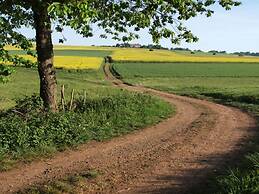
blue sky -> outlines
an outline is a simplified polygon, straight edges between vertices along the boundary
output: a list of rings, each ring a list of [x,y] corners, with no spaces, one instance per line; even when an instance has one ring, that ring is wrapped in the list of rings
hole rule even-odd
[[[242,0],[242,5],[234,8],[230,11],[226,11],[222,8],[218,6],[215,7],[215,14],[210,18],[203,16],[196,17],[185,23],[193,33],[199,37],[199,42],[190,44],[183,43],[179,46],[194,49],[199,49],[207,51],[215,49],[218,50],[225,50],[229,52],[240,51],[248,51],[259,52],[259,0]],[[102,32],[98,29],[94,29],[96,36],[89,38],[83,38],[72,30],[67,28],[64,32],[65,37],[67,38],[66,45],[105,45],[116,44],[117,42],[107,39],[99,39],[97,35]],[[142,31],[140,39],[134,41],[134,43],[149,44],[153,42],[146,31]],[[161,45],[168,47],[179,47],[176,45],[172,45],[169,40],[161,40]],[[22,31],[32,38],[35,34],[30,30],[24,28]],[[53,37],[56,45],[61,35],[54,33]]]

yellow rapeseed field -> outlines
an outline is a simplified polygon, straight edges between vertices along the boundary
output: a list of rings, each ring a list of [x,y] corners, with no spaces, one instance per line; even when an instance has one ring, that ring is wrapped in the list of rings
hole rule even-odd
[[[259,62],[259,57],[246,57],[230,56],[232,55],[226,56],[205,56],[207,55],[201,56],[196,56],[185,54],[180,54],[172,51],[162,50],[158,50],[150,51],[147,49],[116,49],[113,53],[112,58],[116,61],[126,61],[153,62],[248,62],[252,63],[255,62]]]
[[[69,56],[55,56],[54,59],[54,65],[56,68],[73,69],[99,69],[101,65],[103,62],[103,58],[97,57],[87,57]],[[36,58],[34,58],[31,56],[27,56],[21,55],[21,56],[34,62],[36,61]],[[9,65],[11,65],[10,62]]]
[[[22,49],[9,45],[4,47],[6,50],[20,50]]]
[[[53,49],[60,50],[93,50],[108,51],[112,51],[112,57],[115,61],[142,62],[227,62],[235,62],[239,63],[242,62],[255,63],[259,63],[259,57],[250,57],[248,56],[240,57],[232,55],[223,55],[219,56],[192,54],[171,51],[165,50],[159,50],[149,51],[149,49],[127,48],[103,47],[81,46],[75,46],[55,45]],[[59,68],[72,69],[99,69],[104,59],[101,57],[63,56],[55,56],[54,61],[55,67]],[[5,47],[9,50],[18,50],[20,49],[10,46]],[[29,56],[24,57],[29,59],[36,60]]]
[[[101,57],[90,57],[72,56],[55,56],[54,59],[54,63],[55,67],[59,68],[70,69],[99,69],[101,65],[103,62],[103,58]],[[82,46],[72,46],[58,45],[54,45],[54,49],[59,50],[99,50],[101,51],[110,50],[114,49],[111,47],[102,47]],[[20,49],[13,46],[6,46],[5,49],[10,50],[20,50]],[[29,59],[35,62],[37,60],[36,59],[30,56],[19,55],[27,59]],[[36,47],[32,48],[35,49],[35,48]]]
[[[59,68],[72,69],[99,69],[103,61],[103,58],[97,57],[86,57],[68,56],[55,56],[54,61],[55,67]]]

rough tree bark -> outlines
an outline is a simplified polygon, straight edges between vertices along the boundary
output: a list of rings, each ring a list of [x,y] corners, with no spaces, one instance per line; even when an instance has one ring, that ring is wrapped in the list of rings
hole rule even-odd
[[[37,6],[33,9],[34,13],[34,18],[36,33],[36,47],[38,58],[38,69],[40,80],[40,95],[44,102],[45,108],[53,112],[57,112],[57,103],[56,99],[57,93],[57,88],[56,73],[53,64],[53,56],[54,58],[52,39],[51,22],[50,18],[48,14],[47,6],[41,5]]]

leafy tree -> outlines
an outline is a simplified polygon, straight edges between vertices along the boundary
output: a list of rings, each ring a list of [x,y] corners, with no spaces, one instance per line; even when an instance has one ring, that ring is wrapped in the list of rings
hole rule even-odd
[[[168,38],[174,43],[178,43],[182,40],[190,42],[199,40],[187,28],[182,25],[182,21],[188,20],[198,14],[206,14],[208,17],[212,15],[211,5],[218,3],[223,7],[228,10],[233,6],[238,6],[240,3],[233,0],[25,0],[0,0],[0,41],[0,55],[2,60],[7,61],[19,61],[19,59],[13,59],[3,47],[8,44],[15,45],[31,54],[31,42],[16,30],[24,26],[34,28],[36,32],[36,44],[38,68],[40,79],[40,95],[44,101],[45,107],[53,111],[57,111],[56,94],[56,77],[53,65],[52,27],[55,22],[55,30],[61,32],[64,26],[69,26],[77,32],[85,37],[93,36],[92,28],[93,24],[105,31],[100,38],[106,38],[109,36],[116,40],[129,41],[138,37],[138,32],[142,29],[148,29],[153,41],[157,44],[161,38]],[[60,42],[65,41],[61,38]]]

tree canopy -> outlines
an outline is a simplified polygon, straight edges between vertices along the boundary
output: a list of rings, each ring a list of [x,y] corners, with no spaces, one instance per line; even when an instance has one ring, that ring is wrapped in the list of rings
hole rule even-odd
[[[128,41],[138,37],[138,31],[142,29],[147,28],[153,40],[156,44],[162,38],[168,38],[175,44],[182,40],[189,42],[197,41],[197,37],[193,36],[190,30],[183,26],[183,22],[200,14],[210,16],[215,12],[211,9],[211,5],[218,3],[223,7],[228,10],[233,6],[239,6],[240,2],[233,0],[144,0],[29,0],[25,1],[21,0],[0,0],[0,41],[1,39],[0,48],[7,44],[14,45],[26,50],[32,46],[28,39],[16,30],[22,27],[30,27],[34,28],[33,10],[37,7],[48,7],[48,12],[55,27],[56,31],[61,32],[64,26],[69,26],[85,37],[90,37],[94,35],[91,27],[93,24],[105,30],[101,37],[105,38],[110,34],[114,40],[119,40]],[[5,52],[0,55],[6,55]]]
[[[183,22],[200,14],[204,14],[209,17],[214,13],[212,4],[219,4],[227,10],[231,9],[231,7],[240,5],[240,2],[233,0],[25,0],[0,0],[0,58],[2,63],[9,62],[21,65],[30,63],[18,56],[11,56],[5,48],[6,45],[12,45],[24,50],[29,54],[33,56],[32,47],[32,41],[36,41],[37,48],[38,62],[39,71],[42,83],[49,84],[49,81],[45,83],[43,79],[46,66],[43,62],[53,57],[53,48],[51,38],[51,33],[54,29],[59,32],[62,32],[65,26],[69,26],[77,32],[87,38],[93,36],[93,26],[103,29],[103,33],[100,38],[105,38],[110,37],[113,39],[126,42],[139,37],[139,31],[142,29],[148,29],[149,33],[152,37],[154,43],[158,43],[162,38],[170,39],[173,44],[177,44],[182,40],[189,42],[197,41],[199,39],[192,34],[190,30],[184,26]],[[36,39],[31,41],[18,31],[24,27],[29,27],[36,30]],[[1,66],[0,71],[0,77],[11,74],[11,71],[6,72],[6,67]],[[60,42],[65,40],[61,37]],[[49,61],[48,63],[54,63]]]

